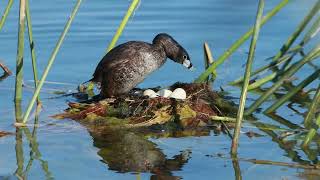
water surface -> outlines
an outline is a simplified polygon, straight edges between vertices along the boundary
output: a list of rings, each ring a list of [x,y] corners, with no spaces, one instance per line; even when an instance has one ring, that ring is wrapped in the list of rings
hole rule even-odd
[[[130,2],[126,0],[96,0],[83,2],[52,68],[42,91],[41,96],[43,107],[39,120],[40,126],[37,130],[37,136],[38,152],[31,155],[28,138],[23,133],[22,146],[17,143],[15,136],[0,138],[0,179],[19,179],[15,174],[21,167],[17,161],[22,162],[22,172],[29,168],[25,174],[30,179],[133,179],[137,178],[146,179],[154,178],[153,174],[146,172],[138,174],[134,172],[120,173],[109,166],[99,154],[101,148],[83,126],[71,120],[54,120],[48,116],[64,111],[67,101],[75,101],[71,97],[55,99],[48,99],[54,96],[53,91],[60,91],[73,92],[80,83],[90,79],[95,67],[102,57]],[[149,1],[143,0],[119,40],[119,44],[131,40],[140,40],[150,42],[157,33],[164,32],[170,34],[187,49],[197,70],[193,73],[169,60],[161,69],[154,73],[138,86],[142,87],[167,86],[177,81],[190,82],[203,72],[203,42],[208,42],[213,52],[215,57],[221,54],[254,23],[257,4],[257,0],[189,0],[179,1],[175,0]],[[228,156],[231,141],[227,135],[211,133],[207,136],[178,138],[168,138],[150,139],[163,154],[169,159],[186,151],[191,153],[189,159],[178,169],[171,171],[169,176],[181,177],[185,179],[235,179],[234,165],[230,159],[207,155],[224,154]],[[76,1],[69,1],[59,0],[51,1],[31,0],[30,4],[36,53],[41,74],[69,15]],[[262,29],[257,48],[255,65],[263,64],[266,58],[274,55],[316,0],[293,0]],[[286,150],[273,137],[249,124],[245,124],[244,132],[250,130],[266,136],[251,139],[242,134],[240,141],[239,158],[254,158],[291,163],[308,161],[306,156],[299,148],[294,152]],[[243,179],[307,179],[306,174],[320,174],[302,169],[278,166],[258,165],[241,160],[238,164]],[[11,70],[15,70],[17,39],[18,1],[16,1],[0,34],[0,58]],[[248,43],[246,43],[218,69],[218,78],[214,85],[216,89],[222,86],[235,97],[239,97],[239,90],[225,85],[230,81],[243,74],[243,65],[247,57]],[[0,82],[0,112],[1,116],[0,130],[15,132],[13,125],[14,119],[14,75]],[[24,81],[27,86],[24,90],[22,107],[25,108],[32,95],[32,76],[30,55],[28,45],[25,49],[27,55],[25,58]],[[281,111],[285,117],[298,124],[302,122],[303,118],[284,107]],[[276,0],[267,0],[265,12],[271,9],[280,1]],[[260,121],[277,124],[273,120],[262,115],[256,114]],[[0,11],[2,14],[8,1],[0,1]],[[306,68],[299,73],[307,75],[310,69]],[[15,154],[19,147],[23,149],[19,154]],[[298,158],[293,158],[293,153],[299,153]],[[313,45],[320,41],[312,41]],[[30,165],[30,159],[35,158]],[[306,109],[300,109],[303,113]]]

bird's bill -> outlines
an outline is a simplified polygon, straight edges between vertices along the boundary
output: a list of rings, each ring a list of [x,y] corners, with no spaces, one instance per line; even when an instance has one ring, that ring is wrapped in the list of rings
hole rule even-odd
[[[183,62],[183,66],[184,66],[189,69],[192,70],[193,68],[193,66],[190,60],[184,60]]]

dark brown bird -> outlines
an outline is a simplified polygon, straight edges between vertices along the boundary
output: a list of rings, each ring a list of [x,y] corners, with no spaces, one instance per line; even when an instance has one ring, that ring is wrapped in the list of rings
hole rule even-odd
[[[154,38],[152,44],[146,42],[136,41],[132,41],[119,45],[106,54],[99,63],[96,68],[93,77],[90,82],[101,83],[101,90],[100,95],[103,97],[109,97],[124,94],[133,89],[138,84],[144,80],[147,75],[161,67],[166,61],[167,57],[176,62],[182,64],[188,68],[192,68],[189,56],[185,49],[169,35],[164,33],[160,33]]]

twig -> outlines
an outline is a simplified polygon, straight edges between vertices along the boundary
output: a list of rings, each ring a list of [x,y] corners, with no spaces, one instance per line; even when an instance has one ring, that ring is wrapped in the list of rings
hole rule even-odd
[[[0,61],[0,66],[7,75],[12,75],[12,73],[7,66],[6,66],[1,62]]]
[[[320,169],[320,166],[316,164],[312,165],[306,165],[294,163],[289,163],[276,161],[264,160],[254,159],[238,158],[234,158],[221,156],[215,155],[210,155],[208,156],[213,157],[227,159],[237,159],[235,160],[250,162],[255,164],[266,165],[270,165],[283,166],[295,168],[312,169]]]

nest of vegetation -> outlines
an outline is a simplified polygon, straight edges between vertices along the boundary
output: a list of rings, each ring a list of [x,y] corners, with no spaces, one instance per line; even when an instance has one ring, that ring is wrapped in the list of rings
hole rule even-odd
[[[183,88],[187,94],[187,99],[183,100],[161,97],[150,98],[141,95],[144,89],[133,89],[128,95],[115,98],[109,98],[95,102],[87,103],[69,103],[69,108],[65,110],[65,112],[54,116],[55,118],[60,119],[67,118],[83,122],[108,125],[109,126],[118,126],[130,128],[140,127],[161,126],[165,126],[169,125],[173,127],[186,129],[200,127],[207,127],[216,122],[212,117],[215,116],[221,116],[233,114],[235,111],[234,107],[231,103],[226,101],[216,92],[211,90],[211,88],[206,84],[176,83],[169,87],[171,91],[177,88]],[[151,88],[156,91],[161,88]]]

